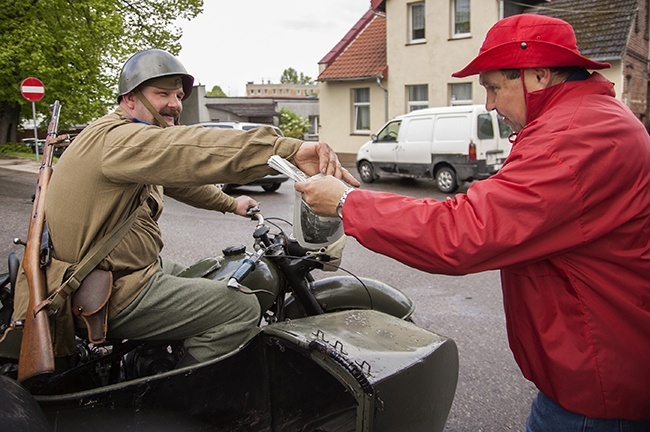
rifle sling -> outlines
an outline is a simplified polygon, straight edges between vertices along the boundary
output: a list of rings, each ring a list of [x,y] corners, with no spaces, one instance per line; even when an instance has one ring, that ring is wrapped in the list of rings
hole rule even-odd
[[[139,206],[132,212],[130,216],[118,225],[110,234],[105,236],[96,244],[79,264],[71,276],[52,294],[46,299],[36,306],[34,310],[34,315],[38,314],[42,309],[47,307],[49,310],[49,314],[55,314],[64,304],[67,298],[77,290],[85,278],[113,250],[131,228],[136,218],[138,212],[148,196],[148,189],[146,186],[141,194],[141,201]]]

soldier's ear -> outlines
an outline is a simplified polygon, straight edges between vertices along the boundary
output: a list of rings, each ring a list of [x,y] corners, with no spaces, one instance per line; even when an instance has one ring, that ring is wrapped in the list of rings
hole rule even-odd
[[[133,91],[126,94],[121,97],[121,103],[125,104],[126,108],[130,111],[134,109],[137,99],[135,92],[134,93]]]

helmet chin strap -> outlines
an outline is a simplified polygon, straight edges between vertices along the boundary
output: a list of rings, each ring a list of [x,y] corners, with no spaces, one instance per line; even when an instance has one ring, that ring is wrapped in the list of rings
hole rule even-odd
[[[169,126],[166,120],[162,116],[151,104],[148,100],[142,93],[138,88],[134,92],[136,96],[160,124],[160,126],[164,128]]]

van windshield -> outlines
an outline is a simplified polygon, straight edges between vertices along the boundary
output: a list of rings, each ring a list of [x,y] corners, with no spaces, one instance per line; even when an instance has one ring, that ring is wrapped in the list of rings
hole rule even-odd
[[[396,142],[401,124],[401,121],[394,121],[386,125],[377,135],[376,142]]]

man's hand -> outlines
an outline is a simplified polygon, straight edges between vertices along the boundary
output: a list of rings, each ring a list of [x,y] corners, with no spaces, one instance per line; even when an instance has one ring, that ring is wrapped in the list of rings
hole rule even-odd
[[[331,175],[346,182],[351,185],[357,187],[361,185],[341,164],[334,150],[327,143],[305,141],[300,147],[293,157],[293,162],[304,172],[310,176],[318,174]]]
[[[337,217],[336,209],[343,193],[349,186],[342,181],[330,175],[321,178],[313,179],[307,182],[295,182],[295,189],[302,194],[302,198],[311,208],[314,212],[320,216],[327,217]]]
[[[237,203],[237,207],[234,214],[246,217],[250,217],[247,215],[247,211],[250,207],[254,207],[258,205],[258,202],[250,197],[245,195],[234,198]]]

